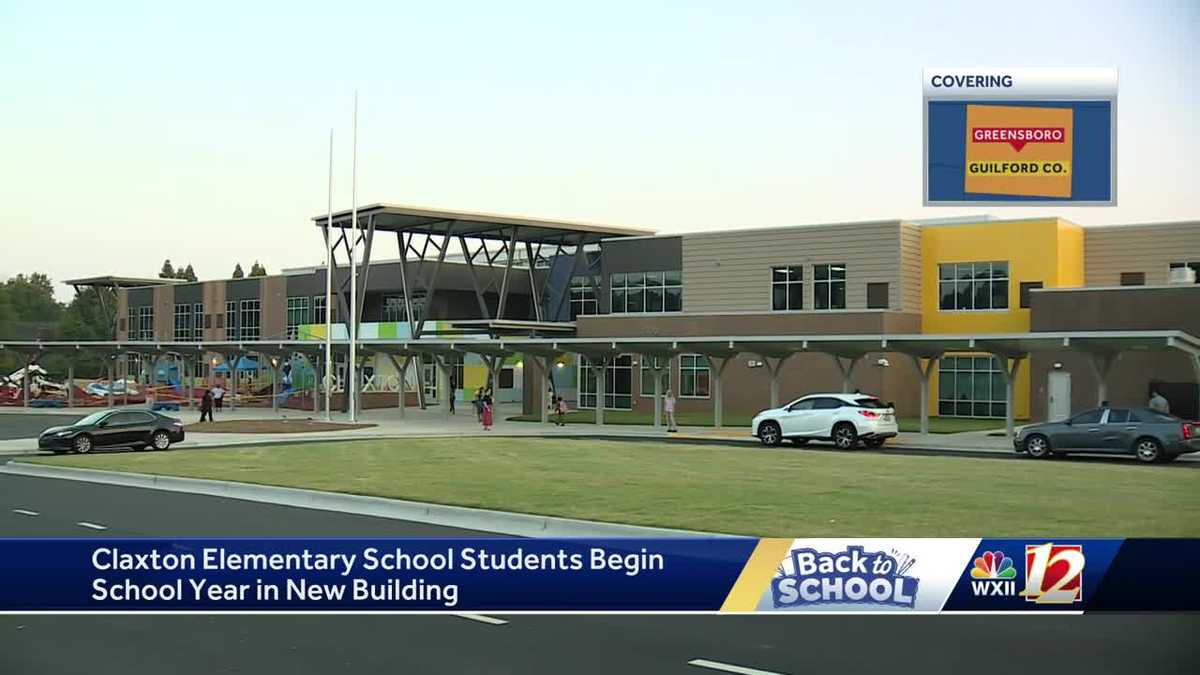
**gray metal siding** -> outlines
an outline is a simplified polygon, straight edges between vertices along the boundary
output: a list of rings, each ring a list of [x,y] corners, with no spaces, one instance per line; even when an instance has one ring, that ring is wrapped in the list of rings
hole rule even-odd
[[[682,236],[683,308],[685,312],[770,312],[771,267],[803,265],[804,269],[804,309],[813,309],[813,265],[843,263],[847,266],[846,310],[866,309],[866,283],[871,282],[889,282],[889,303],[893,309],[906,309],[901,303],[912,291],[902,291],[900,222],[896,221],[873,222],[691,234]],[[919,287],[915,298],[919,301]]]
[[[649,272],[681,270],[682,258],[681,237],[658,237],[654,238],[639,238],[627,241],[619,240],[609,240],[602,243],[602,273],[606,278],[609,274],[628,272]]]
[[[1098,226],[1085,228],[1084,235],[1085,256],[1085,286],[1119,286],[1121,273],[1144,272],[1146,285],[1163,285],[1168,283],[1168,269],[1171,262],[1200,262],[1200,221],[1128,226]]]
[[[187,303],[201,303],[203,300],[202,284],[198,283],[182,284],[174,286],[174,301],[176,304]]]
[[[921,309],[922,275],[922,253],[921,232],[919,226],[908,223],[902,223],[899,228],[900,236],[900,291],[893,290],[893,298],[898,297],[900,304],[897,308],[907,311],[919,313]]]
[[[259,299],[261,290],[261,277],[232,280],[226,281],[226,298],[228,301],[254,299]]]

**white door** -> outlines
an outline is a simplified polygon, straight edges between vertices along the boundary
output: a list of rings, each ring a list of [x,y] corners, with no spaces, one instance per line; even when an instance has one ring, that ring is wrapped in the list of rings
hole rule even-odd
[[[1071,416],[1071,373],[1063,370],[1053,370],[1048,374],[1047,393],[1047,421],[1061,421]]]
[[[779,416],[782,432],[785,435],[802,434],[806,425],[805,419],[813,414],[812,409],[816,399],[809,399],[795,404],[788,409]]]

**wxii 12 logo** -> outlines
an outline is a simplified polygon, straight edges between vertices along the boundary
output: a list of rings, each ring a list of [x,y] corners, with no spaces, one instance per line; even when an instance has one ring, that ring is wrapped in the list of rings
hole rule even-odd
[[[1068,604],[1082,602],[1083,596],[1083,575],[1085,560],[1082,544],[1066,544],[1045,543],[1025,546],[1025,588],[1020,594],[1026,601],[1041,604]]]
[[[794,549],[771,583],[772,595],[775,608],[789,608],[830,604],[868,604],[914,608],[920,579],[906,574],[917,560],[893,549],[890,553],[866,551],[863,546],[847,546],[843,552],[823,552],[810,548]]]

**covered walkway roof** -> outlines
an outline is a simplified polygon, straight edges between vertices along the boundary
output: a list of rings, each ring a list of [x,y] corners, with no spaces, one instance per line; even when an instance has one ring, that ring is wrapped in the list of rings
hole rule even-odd
[[[373,218],[375,231],[400,232],[431,236],[443,236],[507,240],[514,226],[519,229],[518,241],[551,244],[562,243],[568,240],[572,243],[592,244],[606,238],[654,235],[654,230],[602,225],[597,224],[461,211],[453,211],[395,204],[372,204],[357,209],[361,225],[366,219]],[[343,210],[333,214],[333,228],[349,228],[351,224],[352,210]],[[328,214],[313,216],[313,221],[319,226],[326,226]]]

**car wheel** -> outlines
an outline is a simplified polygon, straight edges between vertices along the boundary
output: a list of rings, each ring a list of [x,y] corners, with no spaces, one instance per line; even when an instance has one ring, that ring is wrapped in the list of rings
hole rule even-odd
[[[152,446],[157,450],[164,450],[168,449],[171,443],[169,434],[164,431],[158,431],[153,434],[151,440]]]
[[[1024,440],[1024,450],[1029,457],[1036,459],[1042,459],[1048,457],[1052,453],[1049,440],[1046,436],[1039,434],[1032,434]]]
[[[856,429],[853,424],[846,422],[836,424],[832,431],[832,439],[836,447],[840,449],[847,450],[852,449],[858,441],[858,437]]]
[[[1161,444],[1155,439],[1151,437],[1138,438],[1134,445],[1134,449],[1138,460],[1147,463],[1152,463],[1162,461],[1163,457],[1163,449]]]
[[[74,452],[81,454],[88,454],[94,447],[93,439],[87,434],[81,434],[75,438],[72,445]]]
[[[760,440],[764,445],[771,446],[777,446],[781,444],[782,440],[781,428],[778,423],[771,421],[766,421],[759,425],[758,434]]]

